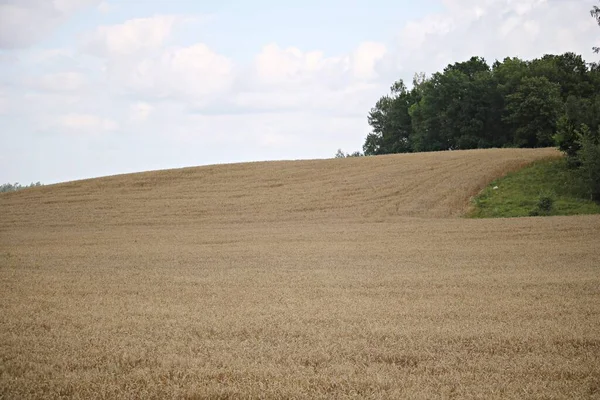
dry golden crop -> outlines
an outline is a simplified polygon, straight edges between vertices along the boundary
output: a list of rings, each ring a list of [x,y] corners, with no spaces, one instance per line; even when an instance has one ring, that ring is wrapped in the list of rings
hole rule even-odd
[[[204,167],[126,175],[54,185],[0,195],[0,399],[98,398],[113,399],[289,398],[461,398],[500,399],[600,398],[600,216],[474,220],[461,218],[473,196],[491,180],[530,161],[559,155],[556,151],[503,149],[292,162],[269,162]]]

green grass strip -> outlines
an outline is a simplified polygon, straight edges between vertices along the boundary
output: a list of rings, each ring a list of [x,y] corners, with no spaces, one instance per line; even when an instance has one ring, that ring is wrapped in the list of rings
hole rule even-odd
[[[494,181],[474,199],[474,208],[467,217],[481,218],[523,217],[537,214],[546,215],[567,215],[600,214],[600,204],[587,199],[572,170],[568,170],[565,159],[553,159],[536,162],[518,171],[514,172]],[[552,198],[552,207],[548,212],[540,211],[540,202],[543,197]]]

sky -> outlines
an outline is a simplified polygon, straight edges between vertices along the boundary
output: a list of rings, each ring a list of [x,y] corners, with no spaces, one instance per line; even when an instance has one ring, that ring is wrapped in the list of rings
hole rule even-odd
[[[533,58],[572,51],[590,62],[599,60],[591,47],[600,45],[600,29],[588,12],[599,0],[309,0],[294,2],[267,0],[242,1],[144,0],[0,0],[0,184],[41,182],[47,184],[124,173],[202,165],[252,161],[332,158],[340,147],[345,152],[359,151],[369,130],[366,116],[379,97],[387,94],[393,82],[401,78],[410,86],[415,72],[430,74],[456,62],[482,55],[490,64],[506,57]]]

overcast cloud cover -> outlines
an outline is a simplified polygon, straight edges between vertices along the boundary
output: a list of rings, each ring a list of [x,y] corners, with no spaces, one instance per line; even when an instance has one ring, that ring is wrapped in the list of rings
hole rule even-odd
[[[597,0],[436,0],[307,1],[295,3],[269,0],[212,2],[179,0],[102,1],[98,0],[0,0],[0,183],[41,181],[48,183],[129,172],[228,162],[282,159],[331,158],[339,147],[349,152],[360,149],[369,128],[366,117],[375,102],[399,77],[410,83],[415,72],[433,73],[451,63],[479,55],[490,62],[509,56],[532,58],[571,51],[581,54],[587,61],[597,61],[590,48],[600,44],[600,30],[588,13]]]

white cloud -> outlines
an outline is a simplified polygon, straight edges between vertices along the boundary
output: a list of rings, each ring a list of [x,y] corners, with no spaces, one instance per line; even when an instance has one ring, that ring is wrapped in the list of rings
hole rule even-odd
[[[100,56],[107,57],[117,55],[130,55],[135,52],[160,49],[165,43],[169,37],[176,22],[178,17],[171,15],[162,15],[146,18],[141,18],[129,20],[122,24],[116,25],[98,27],[94,32],[85,36],[83,40],[83,49],[90,53]]]
[[[359,79],[366,80],[377,79],[377,74],[376,67],[378,62],[381,61],[387,52],[387,48],[384,44],[375,42],[362,42],[351,56],[354,76]]]
[[[44,65],[45,68],[52,63],[60,63],[73,65],[77,63],[77,54],[72,49],[64,48],[50,48],[48,49],[22,50],[19,54],[21,55],[22,63],[28,65]]]
[[[52,92],[75,92],[84,89],[88,83],[87,76],[79,72],[60,72],[58,73],[45,74],[36,78],[30,78],[26,80],[26,84],[33,89]]]
[[[106,1],[101,1],[103,2],[99,4],[97,9],[100,13],[105,14],[109,13],[115,9],[117,7],[116,6]]]
[[[19,57],[16,54],[8,52],[9,53],[0,53],[0,67],[2,64],[7,65],[11,64],[15,64],[19,61]]]
[[[260,84],[270,85],[293,84],[301,85],[308,84],[312,84],[322,76],[330,74],[334,71],[344,73],[349,70],[349,65],[344,65],[344,60],[333,57],[325,57],[323,53],[319,51],[314,51],[304,52],[297,48],[291,47],[284,49],[280,48],[277,44],[269,44],[262,49],[255,59],[255,65],[256,75]]]
[[[361,142],[366,130],[366,118],[362,116],[338,116],[325,113],[316,114],[310,111],[296,110],[256,112],[252,113],[211,115],[191,114],[182,106],[175,103],[164,102],[157,105],[152,117],[152,122],[144,131],[143,136],[154,135],[165,137],[164,132],[168,132],[169,141],[180,144],[181,148],[188,148],[201,150],[212,159],[203,162],[215,162],[216,158],[223,156],[223,149],[227,149],[227,157],[231,160],[257,160],[266,158],[305,158],[332,157],[338,147],[358,149],[357,142]]]
[[[101,27],[84,37],[80,47],[86,52],[100,57],[101,61],[105,63],[104,70],[111,88],[119,93],[154,99],[174,98],[199,105],[205,104],[216,97],[223,96],[229,91],[235,77],[234,64],[230,59],[215,52],[203,43],[197,43],[187,46],[169,46],[170,38],[176,26],[192,21],[197,22],[199,17],[183,17],[172,15],[163,15],[154,17],[129,20],[121,24]]]
[[[353,53],[327,57],[323,52],[316,50],[306,52],[294,47],[284,49],[273,43],[265,46],[255,59],[254,64],[255,75],[259,84],[276,87],[289,86],[303,86],[307,85],[326,86],[339,89],[358,81],[369,81],[377,78],[376,65],[388,51],[384,44],[375,42],[364,42],[359,44]]]
[[[443,0],[446,10],[437,14],[430,14],[421,19],[410,22],[401,31],[394,46],[390,48],[383,62],[385,73],[390,79],[396,79],[401,75],[407,80],[416,72],[423,72],[431,73],[443,69],[447,64],[465,60],[473,56],[483,56],[490,63],[497,59],[516,56],[526,59],[536,58],[548,53],[559,54],[569,51],[581,54],[586,58],[593,58],[591,51],[594,39],[597,35],[597,27],[589,16],[590,3],[586,0],[553,1],[547,0]]]
[[[10,102],[9,103],[8,98],[1,90],[0,93],[0,115],[8,115],[10,110],[9,106]]]
[[[57,10],[61,13],[65,14],[69,14],[77,11],[83,7],[90,6],[98,3],[98,0],[53,0],[51,2],[56,10]],[[43,0],[28,0],[29,2],[36,3],[41,3]]]
[[[336,86],[341,82],[346,83],[356,81],[367,81],[377,78],[376,65],[388,51],[384,44],[375,42],[361,42],[352,53],[326,57],[323,52],[315,50],[306,52],[294,47],[283,49],[275,44],[266,45],[255,59],[254,67],[258,78],[261,83],[269,85],[278,85],[285,84],[292,85],[321,84]]]
[[[166,49],[157,55],[138,58],[119,58],[110,60],[107,67],[108,77],[112,84],[121,89],[141,96],[155,98],[177,98],[183,101],[204,104],[216,96],[224,95],[230,88],[234,79],[234,65],[232,61],[225,57],[214,52],[204,44],[196,44],[192,46]]]
[[[138,102],[131,105],[129,112],[129,118],[131,122],[138,123],[146,121],[154,110],[154,106],[150,104],[143,102]]]
[[[164,54],[161,60],[161,65],[172,74],[173,77],[180,76],[181,89],[187,88],[191,88],[192,93],[209,93],[216,92],[229,86],[233,77],[233,72],[234,64],[226,57],[215,53],[207,46],[203,44],[197,44],[192,46],[174,49]]]
[[[117,130],[119,126],[118,123],[113,120],[108,118],[104,118],[91,114],[85,114],[71,113],[60,116],[56,120],[57,126],[73,131],[79,131],[77,132],[85,131],[89,133],[93,133],[101,131],[112,131]]]
[[[387,90],[385,85],[362,83],[354,83],[340,89],[332,89],[325,87],[310,87],[281,90],[257,90],[245,92],[239,92],[232,94],[231,101],[238,109],[263,112],[286,111],[300,110],[317,114],[327,114],[333,116],[338,116],[342,115],[349,116],[365,115],[365,110],[369,109],[380,96]]]
[[[401,30],[400,37],[401,45],[415,52],[423,51],[422,47],[429,38],[433,35],[443,36],[455,29],[453,18],[442,15],[428,15],[421,20],[408,22],[406,26]],[[404,54],[400,56],[407,57],[408,53]]]
[[[378,62],[383,58],[387,50],[386,46],[381,43],[371,42],[358,43],[355,50],[348,53],[329,56],[318,50],[306,51],[293,47],[283,48],[275,44],[266,45],[255,58],[251,68],[238,77],[238,83],[229,99],[238,109],[266,111],[286,111],[301,110],[322,114],[355,116],[364,114],[387,88],[388,82],[382,85],[377,71]]]
[[[43,39],[58,26],[63,23],[76,12],[86,7],[99,3],[101,0],[3,0],[0,5],[0,48],[7,49],[28,47]]]

